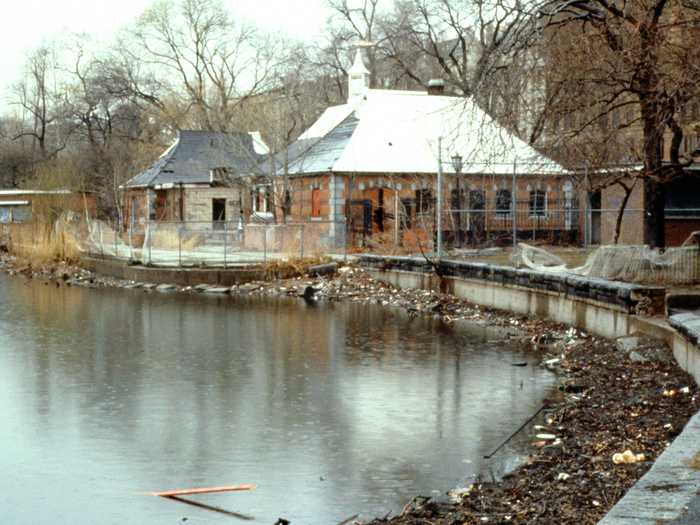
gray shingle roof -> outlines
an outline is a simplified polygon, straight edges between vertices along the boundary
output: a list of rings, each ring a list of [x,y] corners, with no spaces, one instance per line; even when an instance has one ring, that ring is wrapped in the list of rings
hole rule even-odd
[[[289,147],[289,175],[320,173],[331,171],[333,166],[345,149],[359,123],[359,119],[353,113],[347,117],[336,127],[322,138],[304,139],[299,140]],[[278,169],[279,174],[282,169]]]
[[[257,171],[257,166],[265,157],[255,152],[252,137],[247,133],[230,133],[184,130],[179,132],[177,141],[151,167],[128,181],[124,187],[150,187],[168,184],[209,184],[211,170],[217,168],[227,168],[229,172],[239,175],[247,175]]]

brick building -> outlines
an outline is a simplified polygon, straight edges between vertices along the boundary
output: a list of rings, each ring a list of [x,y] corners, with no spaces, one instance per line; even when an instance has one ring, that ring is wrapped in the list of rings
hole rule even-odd
[[[182,130],[175,141],[150,168],[134,177],[121,187],[125,227],[143,224],[149,221],[182,221],[197,222],[208,228],[221,226],[227,222],[236,222],[251,209],[250,182],[266,153],[266,149],[253,133],[229,133]]]
[[[346,104],[328,108],[285,154],[286,164],[278,173],[290,193],[290,215],[293,220],[323,221],[329,223],[329,235],[339,235],[337,231],[347,226],[353,237],[385,236],[387,241],[401,243],[432,235],[435,230],[436,183],[438,169],[443,170],[442,199],[442,230],[446,242],[460,243],[512,236],[514,206],[519,235],[531,239],[534,234],[575,240],[579,229],[574,213],[578,206],[578,199],[571,181],[560,166],[523,142],[495,122],[470,99],[445,96],[439,83],[434,83],[427,92],[369,89],[369,76],[359,52],[349,75],[349,98]]]
[[[695,231],[700,231],[700,149],[695,154],[695,162],[685,169],[685,175],[674,178],[666,185],[665,224],[665,236],[667,246],[679,246]],[[612,244],[614,240],[618,211],[625,195],[624,190],[618,185],[613,185],[591,193],[590,210],[591,237],[590,242],[594,244]],[[643,244],[643,219],[644,207],[643,182],[640,178],[636,182],[628,178],[625,183],[633,186],[622,217],[619,244]],[[641,172],[641,167],[635,168]]]

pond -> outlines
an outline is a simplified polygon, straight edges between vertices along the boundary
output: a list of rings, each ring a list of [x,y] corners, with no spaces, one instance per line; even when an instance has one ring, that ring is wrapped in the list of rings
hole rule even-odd
[[[246,520],[272,525],[280,516],[296,524],[335,524],[359,512],[363,518],[399,511],[414,494],[437,496],[470,480],[478,471],[495,472],[512,465],[527,446],[526,435],[488,461],[482,459],[538,409],[554,383],[553,375],[535,366],[537,360],[500,339],[497,331],[483,327],[453,328],[433,319],[411,318],[401,311],[357,303],[307,305],[294,299],[221,298],[113,289],[84,289],[0,276],[0,409],[3,421],[0,433],[0,505],[5,523],[44,525],[127,524],[219,523]],[[148,495],[151,491],[238,484],[256,483],[256,491],[190,497],[198,502],[234,513],[230,515]],[[513,362],[528,362],[530,366],[514,367]]]

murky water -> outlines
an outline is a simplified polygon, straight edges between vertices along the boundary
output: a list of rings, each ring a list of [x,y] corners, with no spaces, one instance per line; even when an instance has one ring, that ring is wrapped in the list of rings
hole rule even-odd
[[[270,525],[281,516],[295,524],[335,524],[359,511],[365,517],[398,511],[413,494],[434,495],[464,482],[485,465],[481,458],[538,409],[554,378],[536,367],[513,367],[512,362],[530,360],[482,329],[456,330],[433,320],[410,319],[398,311],[356,304],[308,306],[295,300],[256,300],[152,294],[127,290],[82,290],[0,276],[0,523],[36,525],[163,524],[233,522],[246,518]],[[257,483],[255,492],[198,496],[191,499],[236,513],[237,517],[143,494],[149,491],[242,483]],[[496,470],[513,459],[513,451],[498,454],[489,464]]]

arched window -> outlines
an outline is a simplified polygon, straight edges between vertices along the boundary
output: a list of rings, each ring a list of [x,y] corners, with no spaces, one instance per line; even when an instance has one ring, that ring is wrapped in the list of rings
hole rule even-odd
[[[504,218],[510,216],[512,209],[512,198],[511,191],[507,189],[499,189],[496,193],[496,216],[500,218]]]
[[[530,192],[529,207],[530,217],[546,217],[546,192],[542,190],[533,190]]]

